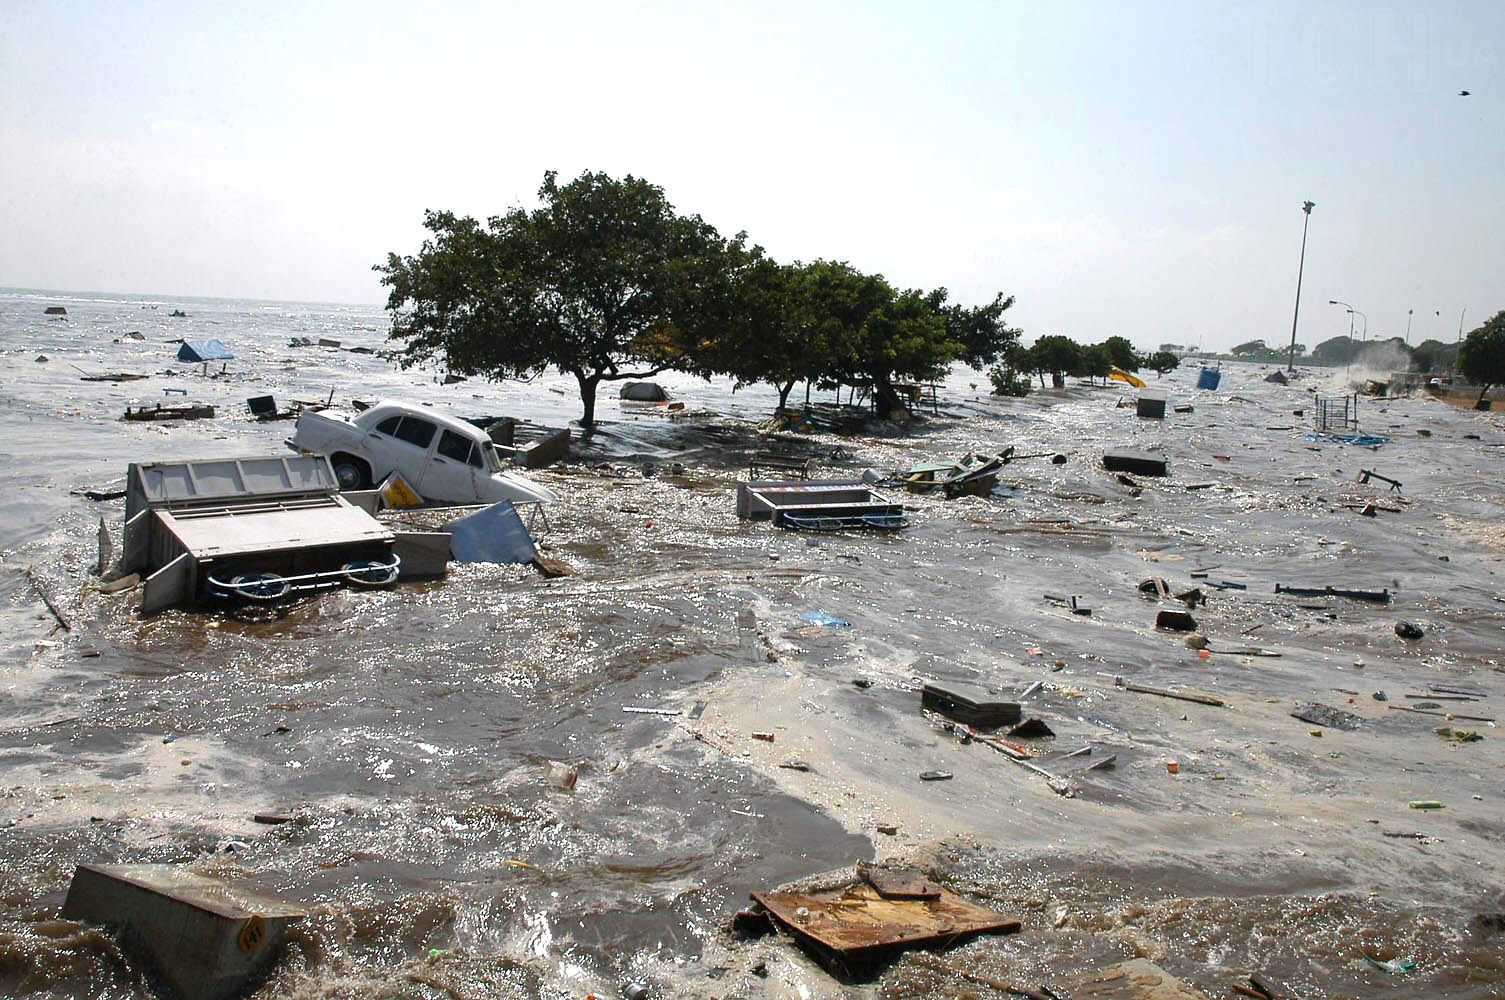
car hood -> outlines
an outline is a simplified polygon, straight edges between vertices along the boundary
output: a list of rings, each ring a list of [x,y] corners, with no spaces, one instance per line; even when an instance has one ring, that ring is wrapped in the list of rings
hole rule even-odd
[[[557,494],[549,488],[534,482],[514,472],[504,471],[491,474],[488,478],[492,495],[489,499],[494,500],[506,499],[515,503],[551,503],[558,499]]]

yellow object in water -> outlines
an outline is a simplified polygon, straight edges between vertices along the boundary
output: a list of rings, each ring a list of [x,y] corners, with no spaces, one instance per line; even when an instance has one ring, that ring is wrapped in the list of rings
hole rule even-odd
[[[394,471],[381,485],[380,492],[384,505],[389,508],[404,508],[420,506],[424,503],[423,498],[410,486],[406,482],[398,472]]]
[[[1143,380],[1132,374],[1117,367],[1111,367],[1106,379],[1121,381],[1137,388],[1142,388],[1147,385]]]

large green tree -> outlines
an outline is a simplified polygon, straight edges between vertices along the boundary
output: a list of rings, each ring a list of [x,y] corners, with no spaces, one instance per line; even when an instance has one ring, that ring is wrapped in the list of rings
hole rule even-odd
[[[1074,377],[1105,378],[1115,365],[1112,349],[1107,342],[1080,347],[1077,354],[1075,366],[1067,370],[1067,374]]]
[[[739,271],[734,287],[734,307],[724,335],[716,340],[709,363],[718,372],[731,376],[737,389],[758,382],[770,382],[778,392],[781,411],[787,404],[789,393],[798,381],[813,382],[825,377],[829,370],[841,361],[853,333],[832,310],[835,305],[828,294],[818,294],[818,287],[827,275],[827,263],[784,265],[765,257],[757,257]]]
[[[1021,330],[1005,325],[1004,313],[1015,304],[1015,299],[1000,292],[986,305],[970,307],[948,302],[949,292],[945,287],[931,291],[926,298],[933,308],[945,318],[947,338],[961,347],[957,358],[978,371],[996,363],[1018,344]]]
[[[1045,374],[1060,375],[1077,373],[1084,364],[1082,347],[1069,337],[1058,335],[1040,337],[1030,349],[1027,362],[1031,370],[1039,374],[1043,387]]]
[[[879,417],[886,419],[896,415],[904,405],[893,385],[895,381],[933,381],[941,378],[950,364],[963,350],[959,343],[949,339],[945,316],[935,309],[925,294],[917,290],[891,291],[889,297],[869,317],[863,328],[858,363],[873,383],[875,403]]]
[[[928,295],[914,290],[898,291],[883,276],[864,273],[843,262],[816,261],[804,273],[806,304],[812,315],[821,347],[828,364],[823,376],[827,382],[864,383],[871,386],[878,415],[887,420],[906,407],[894,386],[895,381],[937,379],[966,348],[950,337],[946,312],[937,305],[934,292]]]
[[[1160,375],[1164,374],[1179,367],[1180,359],[1176,353],[1170,351],[1160,350],[1146,356],[1143,360],[1146,367]]]
[[[538,192],[541,206],[529,212],[519,207],[482,223],[447,212],[426,212],[425,225],[431,234],[415,256],[392,255],[377,269],[390,292],[391,338],[406,342],[405,365],[439,357],[455,372],[497,379],[532,377],[552,367],[576,378],[582,403],[581,425],[593,426],[599,383],[650,376],[671,368],[709,374],[710,346],[731,321],[737,273],[751,259],[741,235],[729,241],[699,217],[679,214],[656,185],[630,175],[620,179],[590,171],[563,185],[550,170]]]
[[[1500,311],[1483,324],[1469,333],[1459,349],[1458,358],[1459,369],[1470,382],[1481,385],[1479,401],[1483,401],[1487,392],[1493,385],[1505,383],[1505,311]]]
[[[1143,359],[1127,338],[1120,336],[1111,336],[1104,341],[1102,345],[1107,351],[1113,366],[1128,372],[1138,372]]]

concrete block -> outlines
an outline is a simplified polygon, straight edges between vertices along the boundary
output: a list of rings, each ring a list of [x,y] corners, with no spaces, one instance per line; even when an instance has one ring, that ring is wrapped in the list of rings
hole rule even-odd
[[[1018,702],[998,701],[979,689],[950,683],[943,684],[932,682],[922,687],[922,707],[966,724],[983,727],[995,727],[1019,722],[1022,712]]]
[[[76,869],[61,916],[118,930],[123,947],[141,958],[175,996],[185,1000],[228,1000],[244,993],[271,969],[288,926],[306,916],[303,910],[283,901],[234,888],[219,880],[191,873],[176,865],[116,865],[82,865]]]
[[[1167,462],[1164,457],[1144,452],[1123,451],[1125,452],[1106,453],[1103,458],[1103,465],[1108,471],[1121,472],[1145,476],[1167,476]]]
[[[1156,390],[1146,389],[1141,392],[1137,400],[1136,412],[1139,417],[1145,418],[1164,419],[1167,401],[1167,393],[1163,390]]]

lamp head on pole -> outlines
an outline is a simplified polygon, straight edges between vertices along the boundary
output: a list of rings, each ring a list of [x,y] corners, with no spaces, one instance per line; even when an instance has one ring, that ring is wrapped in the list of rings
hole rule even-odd
[[[1308,200],[1303,202],[1302,207],[1305,214],[1309,215],[1315,206],[1315,202]]]

